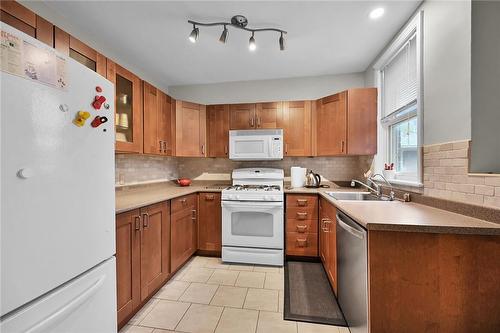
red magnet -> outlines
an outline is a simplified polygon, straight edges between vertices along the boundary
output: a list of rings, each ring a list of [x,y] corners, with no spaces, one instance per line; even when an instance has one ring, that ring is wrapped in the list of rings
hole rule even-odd
[[[100,93],[101,91],[102,93],[102,88],[100,86],[96,86],[95,90]]]
[[[103,96],[95,96],[95,98],[92,104],[92,106],[95,108],[93,109],[99,110],[104,102],[106,101],[106,98]]]
[[[107,117],[103,116],[96,116],[91,123],[91,125],[94,129],[95,128],[108,121]]]

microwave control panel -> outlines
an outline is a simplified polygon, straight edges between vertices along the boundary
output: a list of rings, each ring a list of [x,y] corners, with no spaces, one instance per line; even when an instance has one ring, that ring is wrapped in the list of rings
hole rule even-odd
[[[281,137],[273,137],[272,140],[272,155],[276,157],[278,156],[282,156],[282,142]]]

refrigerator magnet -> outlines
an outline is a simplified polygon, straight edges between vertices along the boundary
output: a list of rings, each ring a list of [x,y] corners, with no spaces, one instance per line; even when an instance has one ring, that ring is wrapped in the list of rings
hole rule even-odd
[[[85,125],[86,120],[90,117],[90,113],[86,111],[78,111],[73,122],[76,126],[81,127]]]
[[[107,122],[108,120],[108,118],[104,116],[96,116],[91,123],[91,126],[94,128],[96,128],[102,124]]]
[[[94,109],[99,110],[104,102],[106,101],[106,98],[103,96],[95,96],[95,98],[93,102],[92,103],[92,107],[93,105]]]

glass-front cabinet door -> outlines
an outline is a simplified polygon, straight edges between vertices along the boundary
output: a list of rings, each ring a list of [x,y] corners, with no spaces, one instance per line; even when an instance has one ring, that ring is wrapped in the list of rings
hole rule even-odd
[[[116,152],[129,152],[142,153],[143,146],[142,125],[142,81],[137,76],[115,63],[108,59],[107,64],[107,78],[115,84],[115,104]]]

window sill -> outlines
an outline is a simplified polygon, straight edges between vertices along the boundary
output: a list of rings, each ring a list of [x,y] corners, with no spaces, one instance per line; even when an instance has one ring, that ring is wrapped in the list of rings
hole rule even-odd
[[[389,179],[388,181],[392,184],[408,186],[412,187],[416,187],[420,188],[424,186],[423,183],[419,182],[406,180],[396,179]]]

